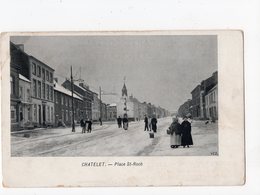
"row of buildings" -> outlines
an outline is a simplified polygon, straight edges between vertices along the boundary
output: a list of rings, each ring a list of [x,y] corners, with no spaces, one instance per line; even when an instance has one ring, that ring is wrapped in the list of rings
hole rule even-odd
[[[216,71],[208,78],[204,80],[194,88],[191,92],[192,99],[189,99],[181,105],[178,110],[178,114],[181,116],[190,115],[194,118],[197,119],[206,119],[217,120],[218,118],[218,72]]]
[[[150,103],[144,102],[139,101],[137,98],[132,95],[128,96],[127,89],[125,83],[124,84],[122,90],[122,95],[119,101],[116,105],[117,105],[117,114],[123,118],[126,114],[130,121],[134,121],[143,120],[145,116],[145,115],[149,117],[155,117],[160,118],[165,117],[170,115],[169,111],[159,106],[156,106]]]
[[[48,65],[34,57],[24,52],[24,46],[15,44],[10,41],[10,55],[11,59],[10,64],[10,77],[11,123],[11,129],[13,130],[26,129],[38,127],[58,126],[71,125],[73,112],[74,112],[74,120],[77,125],[82,118],[88,118],[93,120],[94,122],[100,119],[105,120],[115,120],[119,114],[122,118],[123,116],[122,112],[128,112],[127,114],[130,120],[138,120],[143,119],[144,114],[151,116],[155,113],[159,118],[170,114],[166,110],[145,102],[141,103],[135,98],[126,94],[127,104],[128,107],[125,111],[122,107],[122,97],[120,101],[113,104],[107,104],[101,101],[97,93],[93,91],[83,82],[71,82],[71,80],[66,79],[63,83],[59,83],[58,79],[54,75],[55,70]],[[74,92],[73,99],[72,96],[72,87]],[[126,90],[125,83],[123,89]],[[72,106],[72,100],[73,102],[73,109]]]

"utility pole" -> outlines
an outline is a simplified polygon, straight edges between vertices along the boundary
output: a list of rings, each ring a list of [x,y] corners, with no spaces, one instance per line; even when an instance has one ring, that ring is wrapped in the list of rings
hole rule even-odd
[[[99,88],[100,104],[100,124],[102,127],[102,105],[101,92],[101,85]]]
[[[74,117],[74,100],[73,102],[74,98],[73,99],[74,89],[73,78],[72,69],[72,65],[71,68],[71,87],[72,97],[71,95],[72,99],[72,132],[75,132],[75,128]]]

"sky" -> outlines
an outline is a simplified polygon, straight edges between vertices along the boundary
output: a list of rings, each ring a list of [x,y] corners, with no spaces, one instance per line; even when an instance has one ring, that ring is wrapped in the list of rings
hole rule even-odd
[[[60,83],[70,76],[70,67],[73,66],[73,76],[77,79],[81,78],[93,91],[98,92],[100,85],[105,94],[114,93],[118,95],[103,95],[102,100],[106,103],[113,103],[119,100],[125,77],[125,81],[128,91],[128,95],[132,95],[141,101],[150,102],[156,106],[160,106],[170,111],[176,111],[187,99],[191,99],[191,91],[203,80],[211,76],[214,71],[217,71],[217,36],[213,35],[145,35],[95,36],[19,36],[11,37],[11,41],[16,44],[24,44],[24,51],[28,54],[33,56],[51,67],[55,70],[54,77],[58,77]]]

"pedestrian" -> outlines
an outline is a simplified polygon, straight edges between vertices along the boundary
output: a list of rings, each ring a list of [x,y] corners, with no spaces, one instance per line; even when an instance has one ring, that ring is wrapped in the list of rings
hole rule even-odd
[[[80,121],[80,125],[82,128],[82,133],[85,133],[85,129],[86,125],[84,120],[83,117]]]
[[[156,134],[157,130],[157,120],[155,115],[151,120],[151,127],[154,133],[155,132]]]
[[[100,126],[102,126],[102,120],[100,116],[99,118]]]
[[[184,120],[181,125],[181,144],[183,147],[184,149],[187,145],[188,149],[190,145],[193,145],[193,142],[191,132],[191,124],[188,120],[188,117],[186,116],[184,116],[183,120]]]
[[[117,122],[118,124],[118,128],[121,128],[122,126],[122,118],[119,116],[118,115]]]
[[[145,115],[144,121],[145,125],[144,131],[147,131],[145,130],[149,131],[148,122],[148,117]]]
[[[170,144],[171,148],[178,148],[181,144],[181,126],[178,121],[178,119],[179,118],[175,117],[174,116],[173,121],[169,128],[170,132]]]
[[[123,127],[126,131],[128,128],[128,120],[127,115],[124,115],[123,122]]]
[[[91,133],[92,129],[92,120],[90,119],[89,121],[88,119],[86,123],[88,124],[87,132],[90,133]]]

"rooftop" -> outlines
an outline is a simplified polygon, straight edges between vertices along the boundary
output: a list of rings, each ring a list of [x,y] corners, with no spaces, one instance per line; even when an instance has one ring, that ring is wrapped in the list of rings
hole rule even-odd
[[[58,91],[69,96],[71,96],[71,91],[67,89],[55,82],[54,85],[54,90]],[[76,94],[74,93],[73,97],[78,99],[82,101],[84,100]]]
[[[27,82],[32,82],[30,80],[23,76],[24,75],[19,74],[19,79],[20,79]]]

